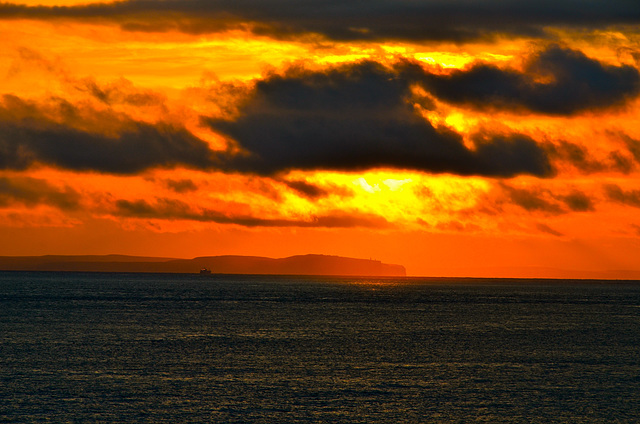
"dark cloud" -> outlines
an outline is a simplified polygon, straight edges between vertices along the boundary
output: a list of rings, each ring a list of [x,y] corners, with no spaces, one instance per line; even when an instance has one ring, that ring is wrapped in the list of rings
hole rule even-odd
[[[541,144],[523,134],[501,134],[484,131],[471,136],[475,147],[469,148],[458,133],[446,127],[432,125],[414,106],[417,100],[410,87],[425,83],[428,89],[443,78],[451,78],[445,85],[457,81],[463,89],[469,85],[463,80],[431,74],[416,62],[404,60],[387,67],[370,60],[331,68],[323,72],[292,67],[283,74],[270,74],[259,80],[230,120],[203,117],[203,123],[234,140],[242,151],[211,151],[208,144],[183,128],[170,125],[138,122],[114,113],[85,117],[93,112],[59,100],[54,112],[41,110],[39,105],[6,95],[0,106],[0,169],[24,169],[38,163],[72,170],[132,174],[151,168],[186,167],[196,169],[274,175],[294,169],[356,171],[380,167],[415,170],[432,173],[510,177],[521,174],[548,176],[553,174],[550,158],[568,162],[586,173],[614,170],[628,173],[633,168],[630,157],[613,151],[605,161],[594,160],[584,147],[564,141]],[[78,86],[106,104],[162,105],[162,100],[132,87],[126,80],[102,87],[89,79]],[[548,55],[590,64],[593,72],[586,73],[604,78],[626,72],[622,68],[606,67],[574,51],[551,47],[531,61],[539,68],[547,66],[567,81],[571,79],[540,58]],[[490,71],[487,78],[473,79],[473,85],[490,91],[505,77],[504,87],[515,87],[530,76],[479,65],[454,75],[472,75],[479,68]],[[564,95],[555,82],[552,88],[539,88],[558,95],[565,104],[575,104],[584,98],[569,100],[575,92],[570,88]],[[508,88],[499,92],[503,100],[526,104],[529,100]],[[291,188],[308,197],[320,196],[313,187],[292,183]],[[116,120],[115,129],[102,133],[89,130],[97,125]],[[484,94],[469,90],[463,99],[489,100]],[[638,141],[627,137],[626,142],[632,155],[639,152]],[[612,93],[618,93],[619,84],[611,83]],[[448,96],[435,89],[435,95]],[[528,90],[537,83],[529,81]],[[604,92],[597,88],[597,97]]]
[[[178,128],[163,124],[152,124],[128,120],[122,123],[121,128],[116,134],[109,135],[77,128],[65,123],[57,122],[38,109],[36,105],[11,98],[4,106],[0,105],[0,169],[23,170],[35,164],[43,164],[76,171],[91,171],[120,174],[133,174],[152,167],[171,168],[181,166],[199,169],[209,169],[215,165],[213,154],[207,143],[199,139],[183,128]],[[29,113],[17,117],[7,109],[6,104],[29,109]],[[80,115],[72,105],[64,103],[65,115]]]
[[[157,204],[154,206],[142,199],[131,201],[122,199],[115,202],[115,204],[118,214],[123,216],[147,218],[174,219],[183,218],[192,213],[188,204],[179,200],[162,198],[157,200]]]
[[[139,218],[170,220],[189,220],[203,222],[211,222],[223,224],[233,224],[248,227],[308,227],[341,228],[363,227],[368,228],[383,228],[391,225],[381,216],[359,213],[349,214],[341,211],[337,211],[324,215],[314,217],[309,221],[278,218],[273,219],[250,216],[234,216],[210,209],[194,210],[186,203],[175,199],[159,198],[154,205],[142,199],[133,201],[125,200],[119,200],[115,202],[115,214],[119,216]]]
[[[543,223],[538,223],[537,225],[536,223],[536,228],[542,232],[553,235],[559,237],[563,236],[563,234]]]
[[[516,133],[507,135],[478,134],[473,137],[476,144],[475,157],[482,163],[481,168],[485,170],[477,174],[493,175],[491,169],[499,175],[508,176],[520,174],[530,174],[540,176],[550,176],[553,172],[549,163],[547,155],[533,139],[525,135]]]
[[[528,211],[537,211],[555,215],[569,212],[563,205],[564,203],[571,211],[582,212],[593,211],[594,207],[590,198],[584,193],[574,189],[568,194],[555,194],[548,190],[539,188],[522,189],[512,187],[502,182],[501,187],[507,195],[510,201]]]
[[[564,212],[561,206],[555,201],[548,191],[537,189],[518,189],[505,184],[500,185],[508,196],[510,201],[528,211],[539,211],[552,214],[559,214]]]
[[[246,154],[226,157],[223,166],[230,171],[252,172],[268,175],[292,169],[327,169],[352,171],[380,167],[411,169],[435,173],[447,172],[463,175],[478,175],[508,177],[520,174],[547,176],[552,172],[545,153],[530,137],[519,134],[500,135],[482,134],[476,136],[477,148],[473,150],[466,147],[460,135],[446,127],[435,127],[415,110],[407,99],[411,97],[410,85],[415,83],[415,75],[422,77],[425,72],[416,65],[403,63],[390,70],[375,62],[365,61],[320,72],[308,71],[294,68],[282,75],[271,75],[257,82],[253,96],[244,104],[236,120],[204,119],[213,129],[234,139]]]
[[[284,184],[293,189],[304,196],[311,199],[315,199],[323,197],[329,194],[328,192],[322,188],[304,181],[284,181]]]
[[[608,198],[613,201],[626,205],[640,208],[640,190],[632,190],[626,191],[617,185],[613,184],[608,184],[604,186],[605,193]]]
[[[119,174],[133,174],[152,168],[187,168],[272,175],[292,169],[328,169],[354,171],[378,167],[389,167],[435,172],[449,172],[464,175],[512,176],[523,173],[545,176],[552,171],[543,150],[531,139],[522,135],[483,135],[477,137],[477,149],[466,148],[460,135],[446,128],[436,128],[416,112],[408,102],[410,79],[402,78],[399,73],[372,62],[363,63],[331,70],[326,73],[301,71],[283,75],[273,75],[257,83],[254,97],[240,110],[240,116],[236,121],[206,120],[215,130],[231,136],[245,152],[240,154],[210,150],[209,145],[185,129],[161,123],[155,124],[135,121],[113,113],[95,116],[86,108],[81,111],[71,104],[62,100],[48,109],[12,96],[5,96],[0,106],[0,169],[22,170],[40,164],[76,171],[90,171]],[[90,131],[101,119],[110,122],[114,128],[105,133]],[[312,188],[294,184],[292,188],[310,195]]]
[[[169,179],[164,181],[167,187],[174,191],[178,193],[183,193],[195,191],[198,189],[197,185],[193,181],[189,179],[185,179],[175,180]]]
[[[591,211],[595,210],[593,204],[591,200],[585,193],[575,190],[570,193],[570,194],[558,197],[573,211],[577,211],[580,212]]]
[[[618,105],[631,98],[637,96],[640,91],[640,74],[636,68],[626,65],[620,66],[606,65],[587,57],[582,52],[555,46],[550,47],[534,56],[527,64],[523,72],[513,69],[502,69],[489,64],[478,64],[466,70],[456,70],[447,75],[425,74],[424,83],[434,95],[441,99],[452,103],[468,105],[483,109],[492,108],[514,110],[522,109],[539,113],[555,115],[568,115],[585,111],[602,109]]]
[[[561,140],[553,144],[548,144],[546,147],[550,157],[556,159],[569,163],[582,172],[589,173],[600,172],[606,169],[606,165],[593,159],[585,147],[580,145],[563,140]]]
[[[119,104],[126,104],[138,107],[153,106],[157,106],[164,107],[165,98],[161,95],[150,90],[144,90],[136,88],[131,82],[123,78],[117,81],[105,85],[101,85],[91,78],[87,78],[74,82],[75,88],[81,91],[86,92],[100,101],[108,105]]]
[[[631,172],[634,168],[633,159],[617,151],[613,151],[608,154],[608,161],[610,169],[618,171],[622,173],[627,174]]]
[[[610,152],[605,159],[598,160],[593,157],[586,147],[563,140],[560,140],[554,143],[546,143],[545,148],[550,159],[568,163],[583,173],[588,174],[600,172],[611,171],[621,172],[626,174],[632,171],[633,167],[632,158],[617,151]]]
[[[53,186],[43,180],[25,177],[12,178],[0,177],[0,207],[4,207],[16,204],[22,204],[26,206],[31,207],[41,204],[47,204],[65,210],[72,210],[79,208],[80,195],[75,191],[68,187],[61,189]]]
[[[0,4],[0,17],[41,19],[64,18],[116,23],[126,30],[141,31],[164,31],[175,30],[193,33],[214,32],[237,28],[248,28],[259,34],[280,37],[288,37],[312,33],[339,40],[371,40],[388,39],[461,41],[488,37],[498,34],[510,34],[520,36],[547,36],[545,28],[555,26],[594,29],[640,22],[640,6],[636,0],[621,0],[610,2],[591,0],[539,0],[535,2],[525,2],[517,0],[433,0],[425,1],[397,0],[345,1],[309,0],[303,2],[295,0],[162,0],[131,0],[112,3],[91,4],[74,6],[28,6],[13,4]]]
[[[629,151],[633,156],[636,162],[640,163],[640,140],[637,140],[625,134],[620,134],[620,136],[626,145]]]

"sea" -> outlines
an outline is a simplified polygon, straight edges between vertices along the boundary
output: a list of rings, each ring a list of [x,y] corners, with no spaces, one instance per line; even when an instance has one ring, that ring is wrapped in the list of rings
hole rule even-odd
[[[418,278],[354,278],[273,276],[33,272],[0,272],[0,423],[516,423],[640,423],[640,281]]]

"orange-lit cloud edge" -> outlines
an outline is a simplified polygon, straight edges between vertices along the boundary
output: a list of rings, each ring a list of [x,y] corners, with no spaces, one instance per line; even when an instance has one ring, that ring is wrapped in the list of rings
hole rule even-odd
[[[490,25],[477,14],[465,17],[468,31],[430,32],[393,31],[394,25],[367,28],[366,12],[356,28],[291,20],[284,14],[262,18],[260,9],[250,19],[236,11],[194,10],[171,3],[148,14],[136,1],[49,8],[53,5],[0,5],[0,35],[3,40],[0,65],[0,255],[119,253],[183,257],[222,254],[245,254],[278,257],[307,252],[376,258],[405,265],[411,275],[563,276],[557,269],[578,271],[577,276],[603,275],[606,270],[640,270],[640,128],[637,124],[640,94],[638,28],[633,22],[603,21],[591,27],[573,21],[553,26],[541,20],[535,32]],[[513,20],[520,12],[505,7]]]

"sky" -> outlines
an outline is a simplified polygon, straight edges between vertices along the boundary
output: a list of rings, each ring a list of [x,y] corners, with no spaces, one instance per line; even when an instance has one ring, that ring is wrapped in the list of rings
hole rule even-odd
[[[0,205],[0,255],[89,254],[122,254],[186,258],[230,254],[276,257],[312,253],[376,259],[405,266],[409,275],[549,277],[606,275],[615,278],[640,269],[640,3],[635,0],[576,0],[523,2],[519,0],[127,0],[109,3],[51,0],[0,3]]]

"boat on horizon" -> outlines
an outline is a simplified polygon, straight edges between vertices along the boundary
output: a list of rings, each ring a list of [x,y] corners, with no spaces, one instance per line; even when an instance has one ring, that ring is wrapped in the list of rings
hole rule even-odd
[[[202,275],[210,275],[212,273],[210,269],[206,268],[201,268],[203,269],[200,269],[199,273]]]

